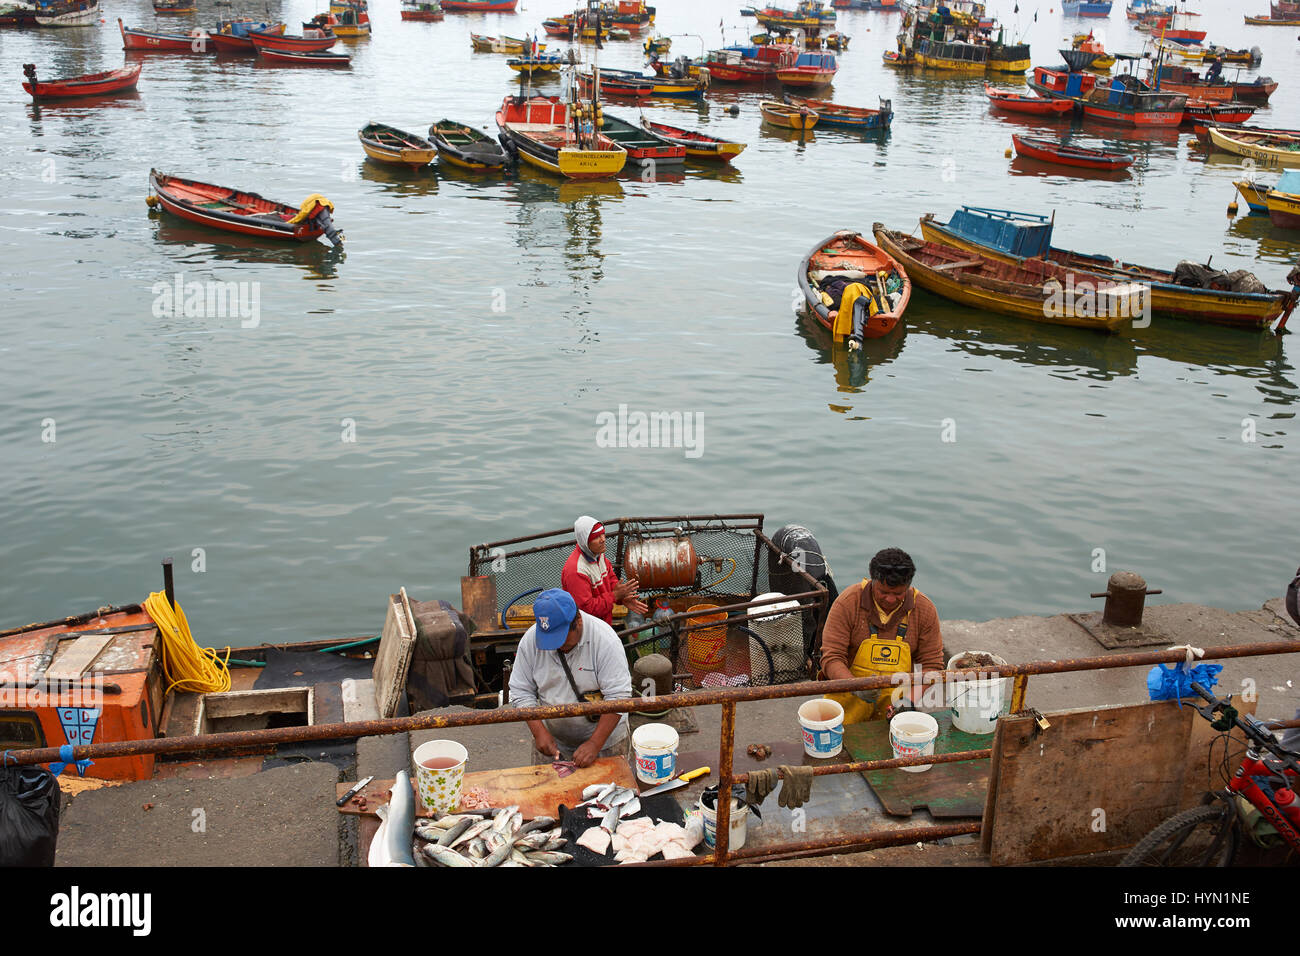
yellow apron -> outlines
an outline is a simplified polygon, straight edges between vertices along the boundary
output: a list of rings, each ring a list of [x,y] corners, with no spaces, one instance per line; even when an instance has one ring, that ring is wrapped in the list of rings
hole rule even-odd
[[[909,611],[897,627],[896,637],[892,639],[878,638],[878,625],[870,624],[871,635],[860,644],[849,669],[854,678],[863,678],[910,671],[912,662],[910,648],[905,639],[911,612]],[[874,719],[885,719],[887,710],[892,705],[896,686],[881,689],[825,695],[825,699],[834,700],[844,709],[844,724],[863,722]],[[913,603],[917,591],[913,588]]]

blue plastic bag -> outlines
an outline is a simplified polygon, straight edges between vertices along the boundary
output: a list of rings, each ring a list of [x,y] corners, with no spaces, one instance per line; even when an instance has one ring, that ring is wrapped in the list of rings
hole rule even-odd
[[[1155,701],[1196,696],[1190,686],[1192,682],[1198,683],[1207,690],[1214,687],[1218,682],[1217,677],[1224,665],[1214,664],[1198,664],[1189,669],[1184,661],[1172,666],[1157,663],[1147,675],[1147,686],[1150,699]]]

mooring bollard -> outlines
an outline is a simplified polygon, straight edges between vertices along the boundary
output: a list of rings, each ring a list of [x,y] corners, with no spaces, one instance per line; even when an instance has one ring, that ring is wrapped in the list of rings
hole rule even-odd
[[[1129,571],[1121,571],[1114,574],[1108,579],[1108,591],[1090,594],[1092,598],[1106,597],[1102,619],[1104,623],[1115,626],[1130,627],[1141,627],[1144,610],[1145,597],[1149,595],[1162,594],[1162,589],[1148,589],[1146,582],[1139,574]]]

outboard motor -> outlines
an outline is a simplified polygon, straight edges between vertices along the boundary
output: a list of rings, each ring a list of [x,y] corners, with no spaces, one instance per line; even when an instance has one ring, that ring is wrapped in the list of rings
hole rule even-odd
[[[826,585],[829,593],[829,600],[833,601],[838,595],[830,570],[819,543],[811,531],[805,527],[797,525],[787,525],[777,530],[772,536],[772,543],[791,559],[787,563],[768,553],[768,576],[771,589],[789,594],[806,591],[806,585],[790,566],[791,562],[817,581]]]
[[[331,243],[334,248],[340,248],[344,240],[343,232],[334,227],[329,209],[322,206],[313,218],[323,229],[326,237]]]
[[[511,139],[503,132],[498,134],[498,138],[503,150],[509,159],[511,165],[517,165],[519,160],[518,149]]]

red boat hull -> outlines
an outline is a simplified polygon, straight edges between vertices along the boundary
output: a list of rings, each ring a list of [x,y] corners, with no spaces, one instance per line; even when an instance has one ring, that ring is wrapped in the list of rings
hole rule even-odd
[[[515,12],[518,0],[444,0],[442,7],[445,12]]]
[[[255,33],[248,36],[258,51],[320,52],[327,50],[336,44],[338,38],[332,34],[320,37],[312,37],[293,35],[274,35],[266,33]]]
[[[323,235],[324,229],[313,218],[292,224],[287,221],[297,215],[298,208],[268,200],[256,194],[160,174],[155,170],[150,173],[150,188],[165,211],[191,222],[230,232],[270,239],[309,241]]]
[[[1073,102],[1068,100],[1057,100],[1040,97],[1033,97],[999,91],[986,86],[986,92],[993,107],[1010,112],[1039,116],[1060,115],[1071,112],[1074,108]]]
[[[36,99],[52,99],[94,96],[135,89],[142,69],[140,63],[118,70],[57,80],[39,80],[23,83],[23,89]]]
[[[264,61],[280,65],[292,65],[318,67],[343,67],[350,65],[350,57],[344,54],[333,54],[320,51],[290,51],[265,48],[259,48],[258,53],[260,58]]]
[[[1131,165],[1133,161],[1132,157],[1115,154],[1105,154],[1100,151],[1080,151],[1058,144],[1041,142],[1018,136],[1012,136],[1017,156],[1040,161],[1079,168],[1109,171],[1124,169]],[[1086,154],[1094,152],[1099,155],[1093,156]]]
[[[125,27],[120,17],[118,21],[123,41],[123,49],[132,51],[194,53],[210,53],[214,48],[208,41],[208,33],[198,30],[191,35],[156,34]]]
[[[444,20],[445,16],[444,12],[431,12],[409,11],[402,10],[400,19],[408,21],[422,21],[431,22]]]

